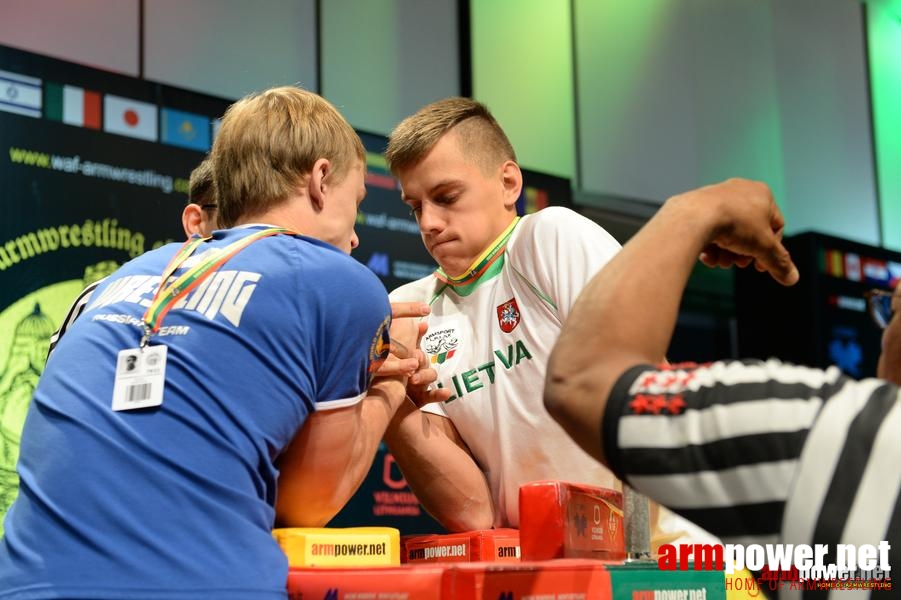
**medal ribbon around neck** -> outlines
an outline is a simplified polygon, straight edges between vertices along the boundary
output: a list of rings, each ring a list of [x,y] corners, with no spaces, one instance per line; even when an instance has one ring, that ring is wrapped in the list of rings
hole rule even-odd
[[[267,228],[246,236],[230,244],[189,269],[170,284],[166,285],[167,281],[178,268],[194,251],[198,246],[211,238],[202,238],[196,235],[184,243],[163,271],[159,287],[142,319],[144,327],[144,335],[140,347],[146,346],[150,336],[159,331],[165,316],[174,305],[232,257],[252,243],[262,238],[284,233],[294,235],[295,233],[283,228]]]
[[[513,230],[521,219],[518,215],[495,240],[470,266],[464,273],[456,277],[449,276],[440,267],[434,272],[434,276],[440,281],[451,286],[460,287],[467,285],[478,279],[484,273],[504,254],[507,242]]]

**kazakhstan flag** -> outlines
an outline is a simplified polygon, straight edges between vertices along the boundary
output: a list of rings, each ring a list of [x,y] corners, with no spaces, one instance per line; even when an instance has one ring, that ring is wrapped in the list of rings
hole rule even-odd
[[[206,152],[210,149],[210,119],[205,116],[173,109],[163,108],[161,112],[161,133],[163,143]]]

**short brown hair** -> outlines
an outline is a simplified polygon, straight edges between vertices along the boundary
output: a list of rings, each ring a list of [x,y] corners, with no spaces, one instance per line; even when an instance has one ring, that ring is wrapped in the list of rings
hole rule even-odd
[[[211,152],[216,192],[219,208],[219,224],[224,227],[231,227],[241,218],[262,213],[291,196],[319,158],[331,160],[333,181],[340,183],[354,165],[354,160],[365,161],[365,151],[359,137],[336,108],[319,95],[293,86],[285,86],[266,90],[237,101],[226,111]]]
[[[453,129],[458,133],[460,144],[465,156],[487,171],[507,160],[516,160],[514,149],[503,130],[485,105],[469,98],[452,97],[428,104],[413,115],[403,120],[391,133],[385,155],[391,172],[396,174],[419,163],[445,133]]]
[[[191,173],[189,179],[188,202],[201,205],[216,204],[216,199],[214,191],[214,181],[212,163],[210,157],[206,157]]]

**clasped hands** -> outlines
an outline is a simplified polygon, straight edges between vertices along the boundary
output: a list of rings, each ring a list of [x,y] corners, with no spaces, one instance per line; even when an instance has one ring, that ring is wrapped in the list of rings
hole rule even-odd
[[[429,364],[428,358],[420,348],[420,342],[428,327],[428,323],[422,319],[430,313],[429,305],[419,302],[393,302],[391,306],[392,310],[392,324],[390,330],[390,348],[388,357],[377,373],[377,377],[394,377],[401,376],[407,378],[407,396],[418,406],[434,402],[446,401],[451,395],[451,391],[434,386],[437,380],[437,373]]]

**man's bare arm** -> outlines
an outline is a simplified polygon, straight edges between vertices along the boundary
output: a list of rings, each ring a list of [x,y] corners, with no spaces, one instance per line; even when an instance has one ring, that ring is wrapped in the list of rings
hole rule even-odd
[[[449,531],[461,531],[492,528],[494,521],[494,507],[489,487],[484,475],[466,447],[450,420],[444,417],[421,411],[408,399],[398,410],[385,435],[386,442],[411,488],[428,512]]]
[[[698,257],[709,266],[753,265],[759,270],[768,272],[778,281],[789,286],[797,280],[798,272],[782,244],[783,218],[767,187],[757,182],[735,179],[672,197],[658,212],[588,284],[578,298],[551,355],[545,386],[545,404],[548,410],[587,452],[608,466],[601,441],[601,421],[612,386],[628,367],[659,362],[669,346],[685,284]]]

